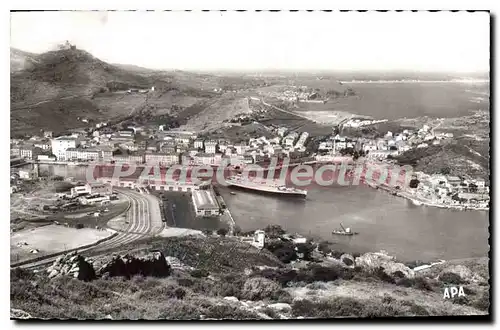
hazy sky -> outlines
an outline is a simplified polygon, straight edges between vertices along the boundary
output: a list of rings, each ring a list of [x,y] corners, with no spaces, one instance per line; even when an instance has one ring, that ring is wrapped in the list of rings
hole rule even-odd
[[[133,64],[146,67],[160,69],[258,69],[387,70],[442,71],[489,71],[489,13],[410,12],[400,13],[364,13],[282,12],[278,13],[230,12],[56,12],[11,13],[11,47],[38,53],[53,49],[55,45],[68,40],[102,60],[113,63]]]

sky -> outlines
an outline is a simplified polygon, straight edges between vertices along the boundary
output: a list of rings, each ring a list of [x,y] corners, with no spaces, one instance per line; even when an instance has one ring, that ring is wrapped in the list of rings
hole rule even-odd
[[[118,12],[11,12],[11,47],[31,52],[39,53],[54,49],[59,44],[67,40],[80,48],[109,63],[131,64],[154,69],[207,70],[340,70],[345,71],[372,70],[388,70],[466,72],[489,71],[490,18],[488,13],[414,12],[365,13],[287,12],[270,13],[244,12]]]

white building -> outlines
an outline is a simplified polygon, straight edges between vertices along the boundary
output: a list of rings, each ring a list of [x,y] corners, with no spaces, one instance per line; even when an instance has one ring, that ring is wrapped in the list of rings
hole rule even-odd
[[[155,153],[146,153],[145,156],[145,161],[147,164],[154,165],[166,166],[176,164],[180,163],[179,162],[179,155],[177,154]]]
[[[287,132],[287,128],[285,127],[279,127],[277,131],[277,134],[281,137],[283,137],[286,132]]]
[[[214,154],[216,151],[217,142],[215,141],[206,141],[204,144],[205,149],[205,153],[210,154]]]
[[[300,136],[298,141],[297,142],[295,146],[297,148],[303,147],[304,146],[307,139],[309,135],[307,132],[303,132]]]
[[[51,140],[51,144],[52,152],[56,157],[59,160],[66,160],[66,150],[70,148],[76,148],[78,143],[77,139],[74,137],[63,136]]]
[[[193,203],[195,210],[197,216],[217,216],[220,212],[220,207],[216,197],[212,190],[203,189],[205,190],[197,190],[192,192],[192,197]]]
[[[66,160],[81,160],[85,161],[92,160],[96,160],[100,158],[101,151],[94,149],[67,148],[66,152]]]
[[[203,148],[203,140],[195,140],[194,143],[194,148],[201,149]]]
[[[283,140],[283,144],[285,144],[287,146],[293,146],[295,140],[298,136],[299,135],[295,132],[292,132],[286,136]]]
[[[246,144],[242,143],[238,144],[235,144],[236,153],[239,155],[240,155],[246,152],[247,148]]]

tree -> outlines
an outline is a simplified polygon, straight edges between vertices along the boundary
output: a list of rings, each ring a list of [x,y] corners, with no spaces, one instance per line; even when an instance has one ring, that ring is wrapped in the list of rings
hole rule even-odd
[[[297,253],[303,254],[302,260],[307,260],[309,261],[311,258],[311,254],[315,247],[313,244],[309,243],[299,243],[301,244],[297,244],[296,247]]]
[[[470,183],[468,189],[469,187],[469,191],[473,193],[476,193],[478,189],[477,185],[473,183]]]
[[[440,173],[444,175],[449,175],[451,173],[451,169],[448,167],[443,167],[442,169],[441,167]]]
[[[327,254],[331,252],[333,250],[330,247],[330,243],[327,241],[323,241],[318,244],[318,251],[319,251],[326,255]]]
[[[412,179],[409,184],[410,188],[417,188],[420,182],[418,179]]]
[[[282,236],[284,233],[285,235],[285,230],[283,230],[281,226],[277,225],[268,225],[264,230],[268,237],[269,236],[271,238],[276,238]]]
[[[273,252],[273,253],[280,261],[284,263],[288,263],[294,260],[296,260],[297,256],[295,251],[293,247],[289,246],[285,246],[283,247],[278,249]]]
[[[224,236],[223,237],[227,235],[228,231],[228,230],[224,228],[221,228],[217,230],[217,234],[220,236]]]

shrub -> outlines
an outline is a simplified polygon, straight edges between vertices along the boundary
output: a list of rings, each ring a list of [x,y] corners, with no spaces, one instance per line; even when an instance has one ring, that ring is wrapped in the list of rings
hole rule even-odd
[[[394,284],[395,282],[394,278],[387,274],[382,267],[378,267],[374,272],[375,275],[382,281]]]
[[[251,278],[245,281],[241,294],[241,298],[249,300],[258,300],[271,299],[276,300],[282,293],[281,287],[278,283],[268,279],[261,277],[254,277],[256,278]]]
[[[430,314],[425,307],[412,303],[409,310],[412,313],[418,316],[429,316]]]
[[[207,318],[224,319],[238,320],[245,319],[258,319],[257,315],[251,312],[243,310],[234,306],[222,305],[213,305],[206,310],[205,315]]]
[[[310,279],[309,277],[308,282],[314,282],[318,281],[323,282],[334,281],[340,277],[339,270],[339,268],[333,267],[328,267],[316,266],[311,268]]]
[[[297,259],[297,256],[295,250],[291,247],[283,247],[273,251],[273,253],[281,262],[285,263],[289,263],[292,261]]]
[[[227,235],[228,231],[228,230],[224,228],[221,228],[217,230],[217,234],[224,237],[225,236]]]
[[[415,277],[414,280],[414,287],[417,289],[421,290],[432,291],[434,290],[433,287],[426,278],[420,277]]]
[[[260,311],[273,319],[280,319],[279,313],[274,309],[267,306]]]
[[[468,297],[466,296],[458,296],[460,297],[455,297],[452,299],[452,303],[456,304],[465,305],[470,305],[470,301]]]
[[[162,301],[168,298],[178,299],[182,299],[186,296],[186,291],[181,287],[170,284],[169,285],[156,287],[152,289],[143,291],[139,296],[140,299],[143,299],[157,301]]]
[[[395,299],[389,295],[388,294],[384,294],[383,299],[382,297],[382,302],[385,303],[391,303],[395,301]]]
[[[294,302],[292,306],[292,312],[295,317],[300,316],[316,318],[331,318],[344,316],[359,316],[363,315],[365,307],[362,303],[352,298],[344,297],[336,297],[335,300],[312,302],[308,300],[299,300]]]
[[[481,310],[485,311],[489,309],[490,304],[490,300],[489,291],[484,291],[472,304],[472,306],[480,310]]]
[[[198,278],[206,277],[209,276],[209,272],[207,270],[203,269],[196,269],[192,271],[191,271],[190,275],[193,277]]]
[[[405,277],[406,278],[403,278],[396,280],[395,284],[399,286],[410,287],[412,287],[414,284],[415,283],[414,279],[410,279]]]
[[[340,251],[332,250],[331,253],[333,258],[338,259],[344,254],[345,254],[344,252]]]
[[[449,272],[446,272],[439,275],[439,280],[444,283],[447,284],[453,284],[457,285],[465,283],[464,282],[461,277],[457,274]]]

